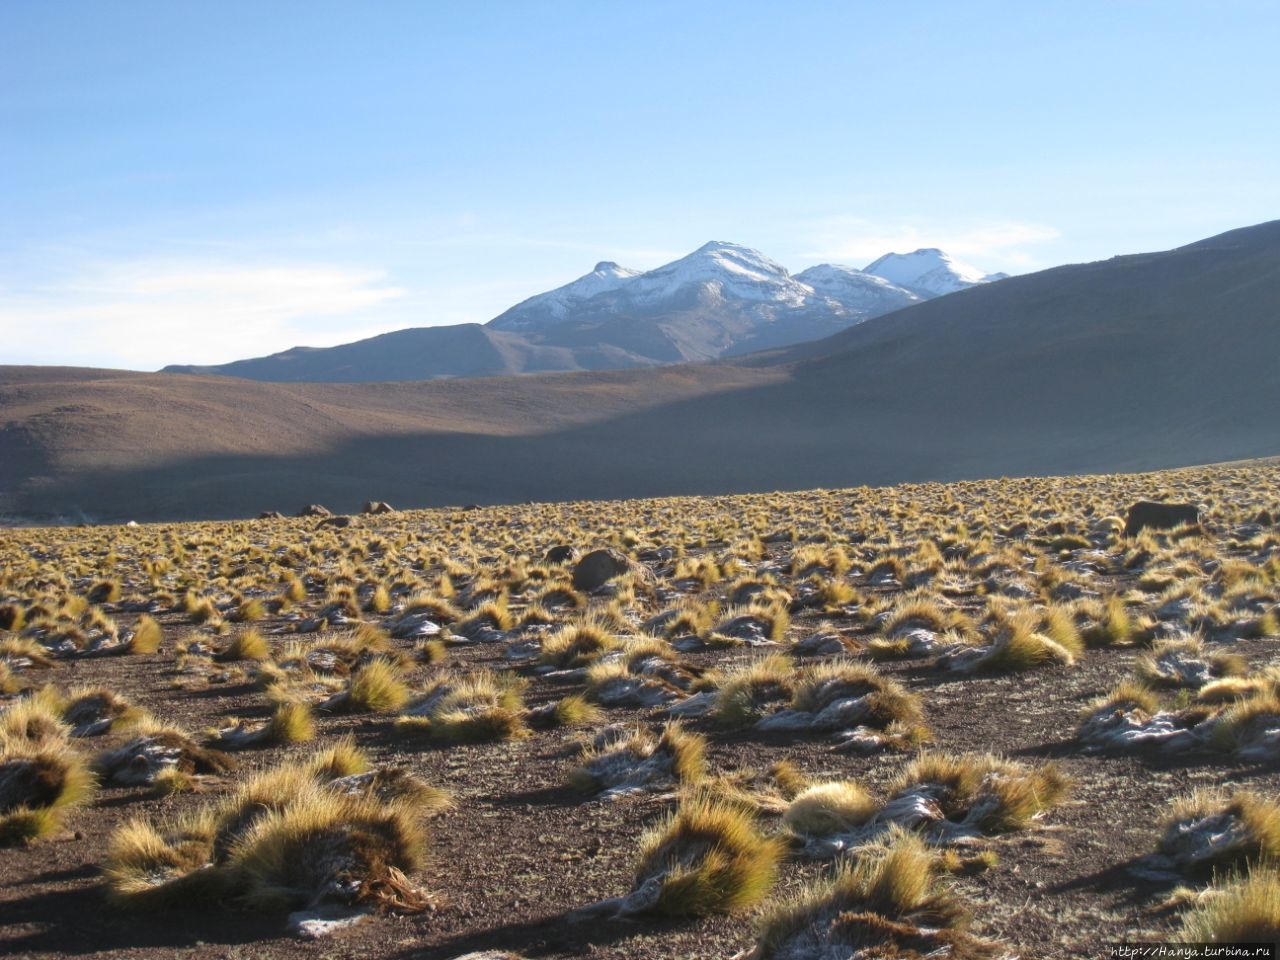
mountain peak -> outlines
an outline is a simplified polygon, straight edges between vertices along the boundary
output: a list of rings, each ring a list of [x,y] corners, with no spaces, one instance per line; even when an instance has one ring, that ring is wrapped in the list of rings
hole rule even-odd
[[[880,277],[926,298],[952,293],[988,281],[980,270],[958,262],[939,248],[921,248],[907,254],[891,253],[884,255],[867,266],[864,272]]]
[[[588,273],[567,284],[548,292],[531,297],[511,308],[488,324],[496,329],[511,331],[557,323],[565,318],[573,309],[596,295],[616,288],[640,274],[611,261],[601,261]]]

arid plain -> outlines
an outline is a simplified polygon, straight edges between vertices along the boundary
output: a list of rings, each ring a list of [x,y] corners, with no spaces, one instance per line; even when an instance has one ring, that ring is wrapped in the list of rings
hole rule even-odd
[[[859,946],[905,955],[1086,957],[1119,940],[1247,939],[1250,911],[1272,901],[1280,842],[1280,680],[1275,673],[1280,572],[1280,466],[1262,461],[1148,474],[990,481],[721,497],[445,509],[249,521],[7,530],[3,543],[3,858],[0,940],[6,951],[37,955],[448,957],[489,950],[529,957],[823,957]],[[1202,525],[1125,532],[1125,510],[1139,499],[1203,505]]]

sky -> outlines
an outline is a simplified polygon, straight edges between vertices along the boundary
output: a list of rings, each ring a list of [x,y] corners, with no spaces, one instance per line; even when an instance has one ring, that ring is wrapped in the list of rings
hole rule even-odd
[[[209,0],[3,0],[0,4],[0,362],[156,369],[168,363],[219,363],[304,345],[327,346],[410,326],[487,321],[522,299],[573,280],[604,259],[647,270],[718,239],[754,247],[795,272],[822,261],[864,266],[882,253],[935,246],[980,269],[1015,273],[1175,246],[1280,216],[1279,5],[1269,0],[1010,2],[666,2]]]

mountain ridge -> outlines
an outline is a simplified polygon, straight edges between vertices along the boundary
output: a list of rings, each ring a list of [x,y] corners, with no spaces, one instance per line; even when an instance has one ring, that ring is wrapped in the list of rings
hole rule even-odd
[[[750,247],[714,240],[683,257],[645,272],[632,270],[610,261],[600,261],[590,272],[552,290],[527,298],[486,323],[411,328],[328,348],[297,347],[267,356],[208,366],[170,365],[161,372],[223,375],[282,382],[350,382],[427,379],[645,367],[678,362],[711,360],[824,337],[858,323],[934,296],[933,288],[963,289],[986,280],[951,274],[953,262],[939,251],[917,251],[907,265],[895,260],[895,275],[911,279],[911,263],[932,278],[915,292],[877,275],[846,266],[823,264],[792,276],[785,267]]]

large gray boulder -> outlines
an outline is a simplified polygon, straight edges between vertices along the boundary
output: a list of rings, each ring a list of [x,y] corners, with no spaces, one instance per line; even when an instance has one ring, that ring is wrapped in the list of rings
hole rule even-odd
[[[1200,507],[1193,504],[1166,503],[1147,501],[1139,501],[1129,507],[1124,532],[1126,536],[1133,536],[1147,528],[1158,529],[1169,529],[1182,525],[1197,526],[1201,521]]]
[[[611,548],[602,548],[590,552],[581,558],[575,566],[572,575],[572,584],[575,589],[586,592],[597,590],[609,581],[626,573],[631,567],[631,563],[625,555]]]

